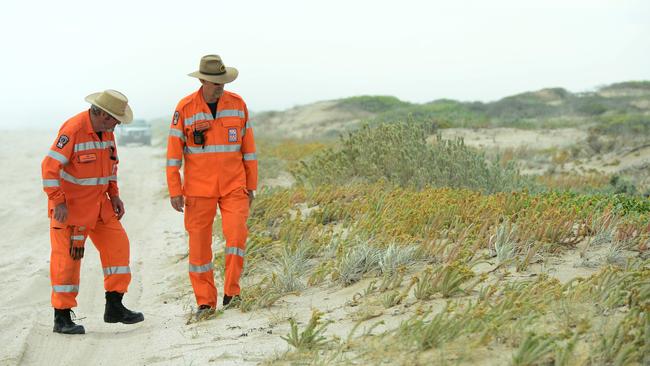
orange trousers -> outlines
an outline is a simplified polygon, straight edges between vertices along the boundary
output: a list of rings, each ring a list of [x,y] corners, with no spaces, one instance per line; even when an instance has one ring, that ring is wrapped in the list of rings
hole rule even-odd
[[[246,240],[248,233],[246,222],[249,212],[249,201],[247,192],[242,188],[221,197],[185,197],[185,227],[189,234],[189,275],[196,299],[198,305],[208,305],[216,309],[217,292],[214,282],[212,244],[212,228],[218,205],[222,218],[222,230],[226,241],[225,256],[225,270],[224,293],[229,296],[240,295],[239,281],[243,267]]]
[[[76,297],[79,290],[81,260],[73,260],[70,254],[70,247],[73,236],[78,240],[83,238],[77,238],[78,232],[73,233],[73,227],[62,224],[51,218],[50,230],[51,246],[50,271],[52,289],[51,302],[53,307],[57,309],[67,309],[77,306]],[[99,218],[94,228],[85,230],[99,252],[104,274],[104,287],[106,291],[116,291],[122,293],[127,292],[131,277],[129,262],[129,240],[120,222],[114,216],[105,223]]]

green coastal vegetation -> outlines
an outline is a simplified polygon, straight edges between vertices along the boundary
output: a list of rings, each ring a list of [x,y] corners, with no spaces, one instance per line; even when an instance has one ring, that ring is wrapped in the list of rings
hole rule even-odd
[[[288,349],[264,361],[268,364],[315,365],[347,364],[572,365],[641,365],[650,363],[650,203],[645,164],[610,162],[647,153],[650,124],[650,81],[633,81],[607,85],[590,92],[573,93],[558,87],[523,93],[486,103],[437,100],[422,104],[409,103],[390,96],[357,96],[330,102],[333,122],[338,114],[364,116],[332,133],[283,139],[270,131],[284,127],[264,123],[283,119],[282,112],[256,113],[260,169],[264,180],[279,179],[281,172],[291,179],[286,185],[268,185],[261,189],[252,210],[240,311],[253,313],[276,309],[285,299],[316,291],[347,295],[335,302],[315,301],[310,314],[291,314],[279,320],[289,330],[279,335]],[[452,129],[479,129],[550,130],[572,128],[584,132],[585,139],[568,146],[534,150],[508,150],[470,146],[462,138],[444,139],[442,131]],[[531,161],[544,167],[538,174],[523,172]],[[223,268],[223,251],[215,254],[215,268]],[[589,161],[592,168],[579,169]]]

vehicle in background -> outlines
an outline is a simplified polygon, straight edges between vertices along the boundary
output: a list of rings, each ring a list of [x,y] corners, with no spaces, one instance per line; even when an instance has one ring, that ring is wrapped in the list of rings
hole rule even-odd
[[[120,124],[115,127],[114,133],[118,143],[125,144],[134,142],[146,145],[151,145],[151,140],[152,134],[151,129],[151,125],[142,119],[134,119],[132,123],[128,124]]]

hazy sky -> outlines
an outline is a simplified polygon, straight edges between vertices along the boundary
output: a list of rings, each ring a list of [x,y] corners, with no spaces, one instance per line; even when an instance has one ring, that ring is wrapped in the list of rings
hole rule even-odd
[[[440,98],[489,101],[523,91],[558,86],[581,92],[608,83],[626,80],[650,80],[650,0],[504,0],[386,1],[382,0],[272,1],[65,1],[3,0],[0,9],[2,53],[0,58],[2,117],[0,128],[59,126],[64,120],[86,108],[85,95],[108,88],[118,89],[128,96],[136,117],[147,118],[171,116],[178,100],[198,88],[198,81],[185,75],[198,69],[199,58],[204,54],[219,53],[227,66],[238,67],[241,76],[226,88],[243,95],[251,111],[282,109],[311,102],[362,94],[393,95],[410,102],[425,102]]]

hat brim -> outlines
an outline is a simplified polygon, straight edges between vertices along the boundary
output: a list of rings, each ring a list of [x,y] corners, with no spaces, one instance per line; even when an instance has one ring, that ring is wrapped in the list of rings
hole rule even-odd
[[[188,74],[188,76],[200,79],[209,81],[213,83],[224,84],[229,83],[235,80],[238,76],[238,70],[233,67],[226,67],[226,73],[221,75],[212,75],[201,73],[200,71],[196,71],[192,73]]]
[[[103,106],[97,102],[97,98],[102,92],[98,92],[89,95],[85,97],[85,101],[96,106],[104,111],[116,119],[121,123],[126,124],[130,124],[133,119],[133,112],[127,102],[127,106],[126,104],[124,115],[118,115],[108,110]]]

